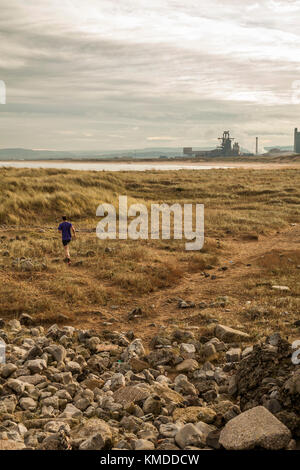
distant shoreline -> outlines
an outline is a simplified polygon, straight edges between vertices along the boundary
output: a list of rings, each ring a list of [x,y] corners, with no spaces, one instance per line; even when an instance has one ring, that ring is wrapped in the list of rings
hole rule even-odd
[[[300,158],[291,160],[283,159],[280,161],[236,161],[223,159],[218,161],[188,160],[161,160],[157,159],[145,160],[93,160],[89,159],[73,160],[68,159],[42,160],[0,160],[0,168],[39,169],[52,169],[86,171],[167,171],[192,170],[229,169],[280,169],[289,168],[300,169]]]

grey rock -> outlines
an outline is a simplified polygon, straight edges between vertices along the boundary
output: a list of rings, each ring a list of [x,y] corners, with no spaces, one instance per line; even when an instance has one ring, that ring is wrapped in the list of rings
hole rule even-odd
[[[220,435],[220,443],[225,449],[232,450],[245,450],[252,449],[259,447],[270,450],[277,450],[284,449],[288,444],[291,438],[291,434],[288,428],[274,416],[263,406],[257,406],[241,414],[227,423]]]
[[[247,339],[250,338],[249,334],[243,332],[229,327],[224,325],[218,324],[215,329],[215,333],[216,337],[222,341],[227,342],[242,341]]]
[[[241,349],[239,348],[232,348],[226,352],[226,361],[230,363],[233,362],[239,362],[241,358]]]
[[[202,432],[197,429],[195,425],[194,425],[190,423],[185,425],[179,430],[175,436],[175,441],[178,446],[182,449],[184,449],[188,446],[204,447],[204,437]]]
[[[12,363],[8,363],[4,365],[1,371],[1,375],[3,378],[7,378],[11,375],[18,369],[16,365]]]
[[[139,439],[135,441],[134,442],[134,450],[153,450],[155,447],[153,443],[151,441],[143,439]]]

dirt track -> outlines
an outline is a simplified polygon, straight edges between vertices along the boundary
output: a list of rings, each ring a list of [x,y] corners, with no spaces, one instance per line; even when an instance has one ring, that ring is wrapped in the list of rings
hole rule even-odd
[[[217,267],[208,271],[210,277],[204,277],[202,272],[192,273],[184,277],[179,285],[155,292],[150,295],[135,299],[115,308],[101,308],[101,315],[95,314],[81,316],[75,320],[74,325],[78,327],[101,328],[122,331],[134,330],[136,335],[147,341],[151,339],[160,329],[177,323],[181,326],[207,327],[207,321],[203,312],[207,313],[227,325],[243,327],[238,321],[236,316],[248,301],[256,300],[242,286],[249,280],[254,280],[259,277],[265,261],[272,267],[281,262],[282,255],[286,258],[293,258],[295,265],[300,265],[300,226],[291,226],[288,230],[269,236],[261,236],[258,241],[228,239],[224,242],[219,265],[228,267],[227,271],[219,271]],[[209,304],[221,296],[228,296],[237,299],[234,303],[222,308],[209,308],[202,311],[198,308],[184,309],[178,309],[178,298],[198,303],[203,301]],[[146,315],[133,321],[129,322],[127,318],[129,311],[135,307],[141,307]],[[111,322],[111,318],[115,319],[110,326],[103,326],[103,321]],[[216,279],[211,279],[212,275],[216,275]],[[300,282],[300,268],[298,277]]]

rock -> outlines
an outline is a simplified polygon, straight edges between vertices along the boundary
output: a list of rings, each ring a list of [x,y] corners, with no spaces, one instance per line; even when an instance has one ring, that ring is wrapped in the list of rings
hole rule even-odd
[[[165,348],[158,349],[151,351],[147,358],[148,361],[151,366],[156,368],[161,365],[174,364],[177,357],[173,350],[172,349],[168,347],[163,347]]]
[[[21,394],[24,392],[25,388],[24,382],[20,381],[22,380],[13,379],[9,379],[7,382],[7,386],[11,389],[17,394]]]
[[[32,316],[28,315],[29,314],[22,313],[19,320],[21,324],[26,326],[30,326],[34,324],[34,320]]]
[[[216,416],[215,411],[210,408],[206,407],[194,406],[183,408],[176,408],[173,413],[173,417],[174,421],[178,421],[188,423],[195,423],[201,421],[209,424],[213,422]]]
[[[13,319],[15,320],[10,320],[8,323],[9,326],[12,331],[13,332],[17,332],[22,330],[22,327],[19,320]]]
[[[179,372],[188,372],[193,371],[199,368],[198,362],[196,360],[192,359],[186,359],[180,363],[176,366],[176,370]]]
[[[45,432],[57,433],[58,432],[61,430],[64,430],[68,435],[70,432],[70,425],[62,420],[56,420],[54,421],[49,421],[45,424],[44,429]]]
[[[90,437],[86,440],[81,443],[79,447],[79,450],[101,450],[105,448],[105,444],[102,437],[101,433],[97,433]]]
[[[134,372],[140,372],[144,370],[149,368],[149,364],[147,362],[135,357],[131,357],[129,361],[131,367]]]
[[[290,291],[290,288],[287,286],[273,285],[272,288],[273,290],[286,291]]]
[[[227,342],[241,341],[250,338],[249,334],[243,332],[220,324],[216,325],[215,332],[216,337],[222,341]]]
[[[162,403],[160,397],[157,395],[150,395],[145,401],[143,405],[143,410],[145,414],[152,414],[155,416],[159,416],[157,415],[161,414],[162,408]]]
[[[180,300],[178,303],[178,308],[184,309],[189,308],[193,308],[195,307],[195,303],[190,301],[188,301]]]
[[[12,451],[25,449],[25,444],[21,442],[12,440],[11,439],[5,440],[1,439],[0,442],[0,451],[5,450],[10,450]]]
[[[193,358],[195,357],[196,349],[194,345],[189,343],[182,343],[180,346],[180,355],[185,359]]]
[[[174,442],[175,442],[174,439],[170,439],[166,438],[168,439],[163,439],[158,445],[156,449],[159,450],[163,451],[168,450],[175,450],[177,451],[181,449],[177,446],[176,446]]]
[[[122,387],[125,387],[126,382],[125,379],[124,375],[120,373],[117,373],[112,376],[110,380],[111,380],[111,384],[110,389],[113,391],[115,391]]]
[[[300,370],[291,356],[298,350],[297,340],[292,345],[277,332],[242,352],[237,343],[248,338],[245,333],[219,325],[214,330],[232,344],[225,343],[217,337],[212,337],[213,327],[204,336],[190,328],[173,331],[162,329],[152,338],[147,357],[140,339],[135,339],[134,331],[120,333],[111,329],[105,330],[98,335],[92,330],[79,330],[69,326],[61,327],[53,325],[45,332],[42,327],[26,328],[14,320],[6,323],[0,333],[6,344],[7,363],[0,364],[0,412],[3,429],[0,433],[0,440],[24,441],[27,449],[98,449],[186,450],[230,448],[249,448],[292,449],[300,434]],[[214,362],[206,360],[205,348]],[[245,413],[257,413],[257,409],[262,411],[254,417]],[[223,444],[219,442],[222,433]]]
[[[274,333],[267,338],[266,342],[271,345],[277,347],[281,341],[281,337],[280,333],[276,332],[278,333]]]
[[[215,426],[207,424],[208,423],[201,422],[199,422],[195,424],[196,428],[203,434],[206,439],[208,435],[209,434],[217,429],[215,427]]]
[[[134,450],[153,450],[155,447],[153,443],[151,441],[143,439],[139,439],[134,442]]]
[[[213,344],[217,352],[225,351],[226,350],[226,346],[224,342],[220,341],[218,338],[214,337],[209,341],[205,344]]]
[[[75,418],[80,417],[82,416],[82,412],[72,404],[70,403],[66,405],[65,410],[61,413],[59,417],[62,418]]]
[[[66,351],[64,347],[63,346],[54,344],[45,348],[45,351],[53,357],[55,361],[60,362],[64,361],[64,360],[66,356]]]
[[[220,449],[219,438],[220,440],[220,433],[221,431],[217,429],[208,433],[208,434],[206,437],[206,445],[207,445],[212,448],[218,450],[216,449]]]
[[[32,374],[38,373],[42,371],[47,368],[47,365],[45,360],[41,359],[34,359],[26,362],[25,365],[30,371]]]
[[[296,441],[292,439],[289,443],[286,448],[286,450],[297,450],[297,443]]]
[[[184,397],[182,395],[175,391],[171,389],[166,385],[157,382],[153,384],[151,388],[153,392],[160,396],[163,400],[164,399],[167,404],[172,403],[178,404],[183,402],[184,401]]]
[[[239,362],[241,358],[241,349],[239,348],[232,348],[226,352],[226,361],[230,363],[233,362]]]
[[[190,331],[181,329],[177,329],[173,334],[173,340],[175,341],[182,342],[180,343],[184,342],[186,343],[195,341],[195,335]]]
[[[1,371],[1,375],[3,378],[7,378],[11,375],[18,369],[16,365],[12,363],[9,363],[5,364]]]
[[[252,353],[253,351],[253,346],[248,346],[250,347],[246,347],[243,351],[242,354],[242,358],[243,358]]]
[[[272,399],[266,401],[266,403],[264,403],[264,406],[273,414],[277,414],[280,410],[281,412],[282,407],[280,403],[277,399],[273,398],[270,398]]]
[[[128,386],[121,388],[114,392],[113,397],[115,401],[115,402],[120,403],[124,405],[128,403],[144,400],[148,397],[150,393],[148,389],[149,388],[142,387],[138,385],[133,385],[135,386]]]
[[[80,365],[80,364],[76,363],[78,362],[73,361],[69,361],[66,365],[66,370],[69,371],[73,374],[80,374],[82,369]]]
[[[189,423],[182,427],[177,433],[175,437],[175,441],[178,446],[182,449],[184,449],[188,446],[204,447],[205,442],[204,441],[204,437],[203,435],[193,424]]]
[[[139,318],[143,316],[143,312],[141,308],[139,307],[132,309],[131,311],[128,315],[128,319],[129,321],[135,319],[135,318]]]
[[[140,431],[138,431],[137,436],[140,439],[144,439],[151,442],[156,443],[159,433],[157,429],[154,425],[149,422],[146,422]],[[142,412],[142,415],[139,417],[143,417],[144,416]]]
[[[109,425],[102,419],[92,418],[81,424],[77,428],[72,429],[71,434],[71,438],[74,440],[81,440],[79,448],[81,450],[102,450],[110,448],[112,443],[112,431]]]
[[[145,352],[141,339],[137,338],[134,340],[133,340],[127,348],[124,354],[124,359],[127,360],[133,357],[139,358],[144,356],[145,354]]]
[[[175,437],[175,436],[181,428],[183,425],[182,423],[178,422],[176,423],[171,423],[161,424],[159,431],[160,435],[164,438],[170,438]]]
[[[22,260],[20,264],[21,265],[21,269],[25,271],[33,271],[34,269],[34,264],[29,260]]]
[[[23,410],[26,410],[33,411],[36,409],[37,405],[36,401],[29,397],[25,397],[20,399],[20,405]]]
[[[300,369],[297,369],[286,382],[285,381],[284,388],[285,392],[289,394],[290,395],[295,395],[295,397],[300,395]]]
[[[201,353],[202,354],[205,360],[212,360],[217,357],[217,352],[214,344],[213,344],[209,342],[202,346]]]
[[[33,375],[19,376],[18,379],[19,380],[25,383],[30,383],[28,384],[36,385],[40,383],[45,381],[45,377],[39,374],[35,374]]]
[[[226,450],[247,450],[259,447],[270,450],[277,450],[284,449],[289,443],[291,438],[291,434],[288,428],[282,423],[265,408],[262,406],[257,406],[241,414],[229,421],[221,432],[220,437],[220,443]]]
[[[17,403],[17,399],[15,395],[9,395],[2,398],[0,404],[0,405],[7,410],[2,412],[14,413]]]
[[[186,376],[182,374],[181,374],[176,377],[175,382],[175,388],[174,386],[175,391],[181,394],[186,395],[197,395],[198,393],[196,388],[193,384],[188,381]]]

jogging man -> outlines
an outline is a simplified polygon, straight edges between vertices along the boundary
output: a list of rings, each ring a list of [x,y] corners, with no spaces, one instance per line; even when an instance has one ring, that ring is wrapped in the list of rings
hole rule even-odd
[[[72,233],[74,238],[76,238],[76,233],[74,228],[70,222],[67,222],[67,220],[66,216],[62,216],[63,222],[59,224],[58,230],[61,231],[62,235],[62,241],[64,248],[66,257],[65,260],[69,265],[71,262],[70,257],[69,248],[68,244],[70,243],[72,238]]]

